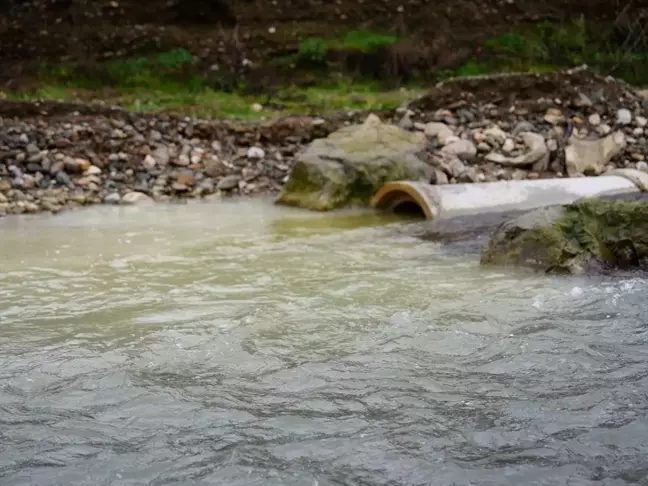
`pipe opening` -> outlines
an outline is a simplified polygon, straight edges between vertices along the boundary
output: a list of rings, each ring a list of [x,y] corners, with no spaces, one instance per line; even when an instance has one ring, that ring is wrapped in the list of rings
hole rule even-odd
[[[391,211],[395,214],[426,219],[426,215],[420,205],[413,201],[403,201],[392,206]]]
[[[433,219],[435,215],[433,206],[429,208],[425,193],[427,186],[419,189],[414,183],[406,181],[404,182],[398,182],[388,183],[379,190],[372,200],[371,206],[377,209],[385,211],[415,219]]]

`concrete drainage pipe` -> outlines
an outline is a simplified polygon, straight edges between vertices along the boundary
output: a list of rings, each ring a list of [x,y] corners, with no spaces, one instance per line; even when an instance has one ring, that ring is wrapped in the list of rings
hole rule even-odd
[[[444,218],[463,215],[533,209],[558,204],[568,204],[582,198],[644,191],[648,190],[648,174],[633,169],[620,169],[603,176],[589,177],[545,179],[463,184],[435,185],[413,181],[399,181],[388,183],[381,188],[372,199],[371,206],[379,210],[414,214],[418,214],[427,219]]]

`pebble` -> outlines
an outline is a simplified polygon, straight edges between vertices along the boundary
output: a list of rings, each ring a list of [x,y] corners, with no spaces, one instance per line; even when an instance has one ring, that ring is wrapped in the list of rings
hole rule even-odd
[[[248,149],[246,155],[248,159],[261,159],[265,158],[265,152],[262,148],[254,146]]]
[[[149,203],[153,203],[153,199],[144,193],[135,191],[132,191],[125,194],[121,199],[121,204],[130,205]]]
[[[609,134],[610,132],[611,134],[612,129],[609,125],[604,123],[597,127],[596,131],[597,131],[599,135],[604,136]]]
[[[503,144],[508,137],[508,134],[499,127],[497,126],[492,126],[484,131],[484,135],[488,138],[493,140],[499,144]]]
[[[450,127],[444,123],[435,121],[436,122],[430,122],[426,124],[424,130],[424,134],[428,137],[432,139],[436,139],[440,144],[445,145],[451,137],[455,137],[454,133]]]
[[[105,196],[103,200],[104,204],[119,204],[119,203],[121,199],[120,195],[117,193],[111,193],[106,196]]]
[[[597,126],[601,124],[601,118],[599,114],[597,113],[592,113],[588,118],[588,120],[589,124],[593,126]]]
[[[143,167],[147,170],[149,171],[155,168],[157,164],[156,160],[152,155],[148,154],[147,154],[144,159],[142,163]]]
[[[507,138],[504,142],[501,148],[502,152],[506,154],[510,154],[515,148],[515,143],[511,138]]]
[[[217,190],[225,190],[225,191],[234,189],[234,188],[238,187],[239,181],[240,181],[240,177],[236,175],[229,175],[220,180],[217,185]]]
[[[91,165],[85,172],[86,175],[98,175],[102,173],[102,169],[94,165]]]
[[[449,143],[442,148],[441,152],[450,154],[455,155],[461,158],[467,158],[474,157],[477,153],[477,148],[473,142],[469,140],[456,138],[458,139]]]
[[[617,111],[616,119],[616,123],[620,125],[629,125],[632,121],[632,114],[629,109],[623,108]]]

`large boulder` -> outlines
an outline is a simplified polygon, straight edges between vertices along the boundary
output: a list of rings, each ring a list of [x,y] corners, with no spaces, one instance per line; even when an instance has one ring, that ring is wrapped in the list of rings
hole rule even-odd
[[[481,263],[485,265],[523,266],[549,273],[573,274],[598,273],[612,269],[633,269],[648,270],[648,203],[645,192],[634,195],[615,196],[615,198],[586,199],[564,206],[554,206],[531,211],[506,222],[499,226],[482,252]],[[626,200],[614,200],[619,197]]]
[[[330,210],[355,205],[367,205],[372,197],[385,183],[400,180],[423,180],[430,181],[433,176],[433,168],[421,160],[420,155],[425,148],[426,142],[423,134],[409,132],[397,126],[383,123],[376,115],[370,115],[363,124],[348,126],[330,134],[327,138],[314,140],[298,157],[289,178],[276,203],[318,210]]]

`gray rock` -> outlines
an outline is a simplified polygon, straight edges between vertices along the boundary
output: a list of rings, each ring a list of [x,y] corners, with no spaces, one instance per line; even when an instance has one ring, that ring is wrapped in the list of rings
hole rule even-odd
[[[62,171],[58,171],[55,176],[55,180],[60,184],[68,187],[69,188],[74,188],[74,184],[68,174]]]
[[[486,160],[503,165],[515,167],[522,167],[532,165],[536,171],[545,171],[549,160],[549,150],[542,135],[532,132],[525,132],[521,134],[526,146],[528,147],[528,151],[523,154],[513,157],[505,156],[496,152],[492,152],[486,156]]]
[[[601,174],[605,170],[605,166],[615,157],[621,154],[626,145],[624,133],[619,131],[597,140],[586,140],[577,138],[573,136],[569,138],[569,144],[565,150],[565,160],[567,173],[571,177],[581,174]]]
[[[433,183],[437,185],[442,185],[449,184],[449,180],[448,177],[444,171],[439,169],[435,169],[433,180]]]
[[[214,192],[215,188],[214,180],[210,178],[206,178],[199,183],[198,188],[199,189],[203,192],[210,193]]]
[[[414,128],[414,124],[411,118],[411,114],[408,110],[399,121],[398,124],[399,127],[405,130],[411,130]]]
[[[484,130],[483,134],[487,143],[492,146],[495,147],[501,146],[509,135],[505,132],[498,126],[494,126]]]
[[[469,183],[476,183],[481,181],[480,175],[481,175],[483,178],[483,174],[480,174],[477,171],[474,167],[466,167],[457,178],[458,182]]]
[[[569,205],[549,207],[531,211],[508,221],[500,226],[493,234],[489,242],[483,249],[481,263],[485,265],[516,266],[525,266],[547,273],[575,274],[588,273],[599,273],[608,269],[635,269],[648,270],[648,204],[645,193],[632,193],[594,198],[587,198]]]
[[[421,159],[426,143],[421,134],[406,131],[394,125],[385,124],[375,115],[369,115],[363,124],[347,126],[331,134],[327,138],[314,140],[303,153],[298,155],[290,176],[277,201],[278,203],[320,210],[329,210],[356,204],[367,205],[372,197],[385,183],[398,180],[419,180],[430,181],[433,175],[433,169]]]
[[[450,138],[454,137],[454,133],[451,128],[444,123],[438,122],[430,122],[425,125],[424,132],[426,136],[432,139],[436,139],[440,144],[445,145]]]
[[[472,141],[463,139],[459,139],[444,146],[440,151],[457,156],[461,158],[471,158],[477,155],[477,149],[475,145]]]
[[[114,192],[105,196],[103,200],[104,204],[119,204],[121,200],[119,193]]]
[[[536,128],[531,122],[527,121],[520,121],[514,128],[511,133],[513,136],[517,136],[525,132],[532,132],[536,130]]]
[[[459,159],[454,157],[447,162],[447,167],[449,175],[453,177],[453,178],[457,178],[466,171],[466,167],[464,163]]]
[[[165,146],[158,146],[154,151],[152,155],[155,160],[159,166],[164,167],[169,163],[170,158],[169,149]]]
[[[26,147],[25,151],[26,149],[27,154],[32,155],[38,154],[39,153],[39,149],[37,145],[33,143],[29,143]]]
[[[217,185],[217,189],[227,191],[232,189],[237,188],[240,180],[240,176],[236,175],[229,175],[220,180]]]

